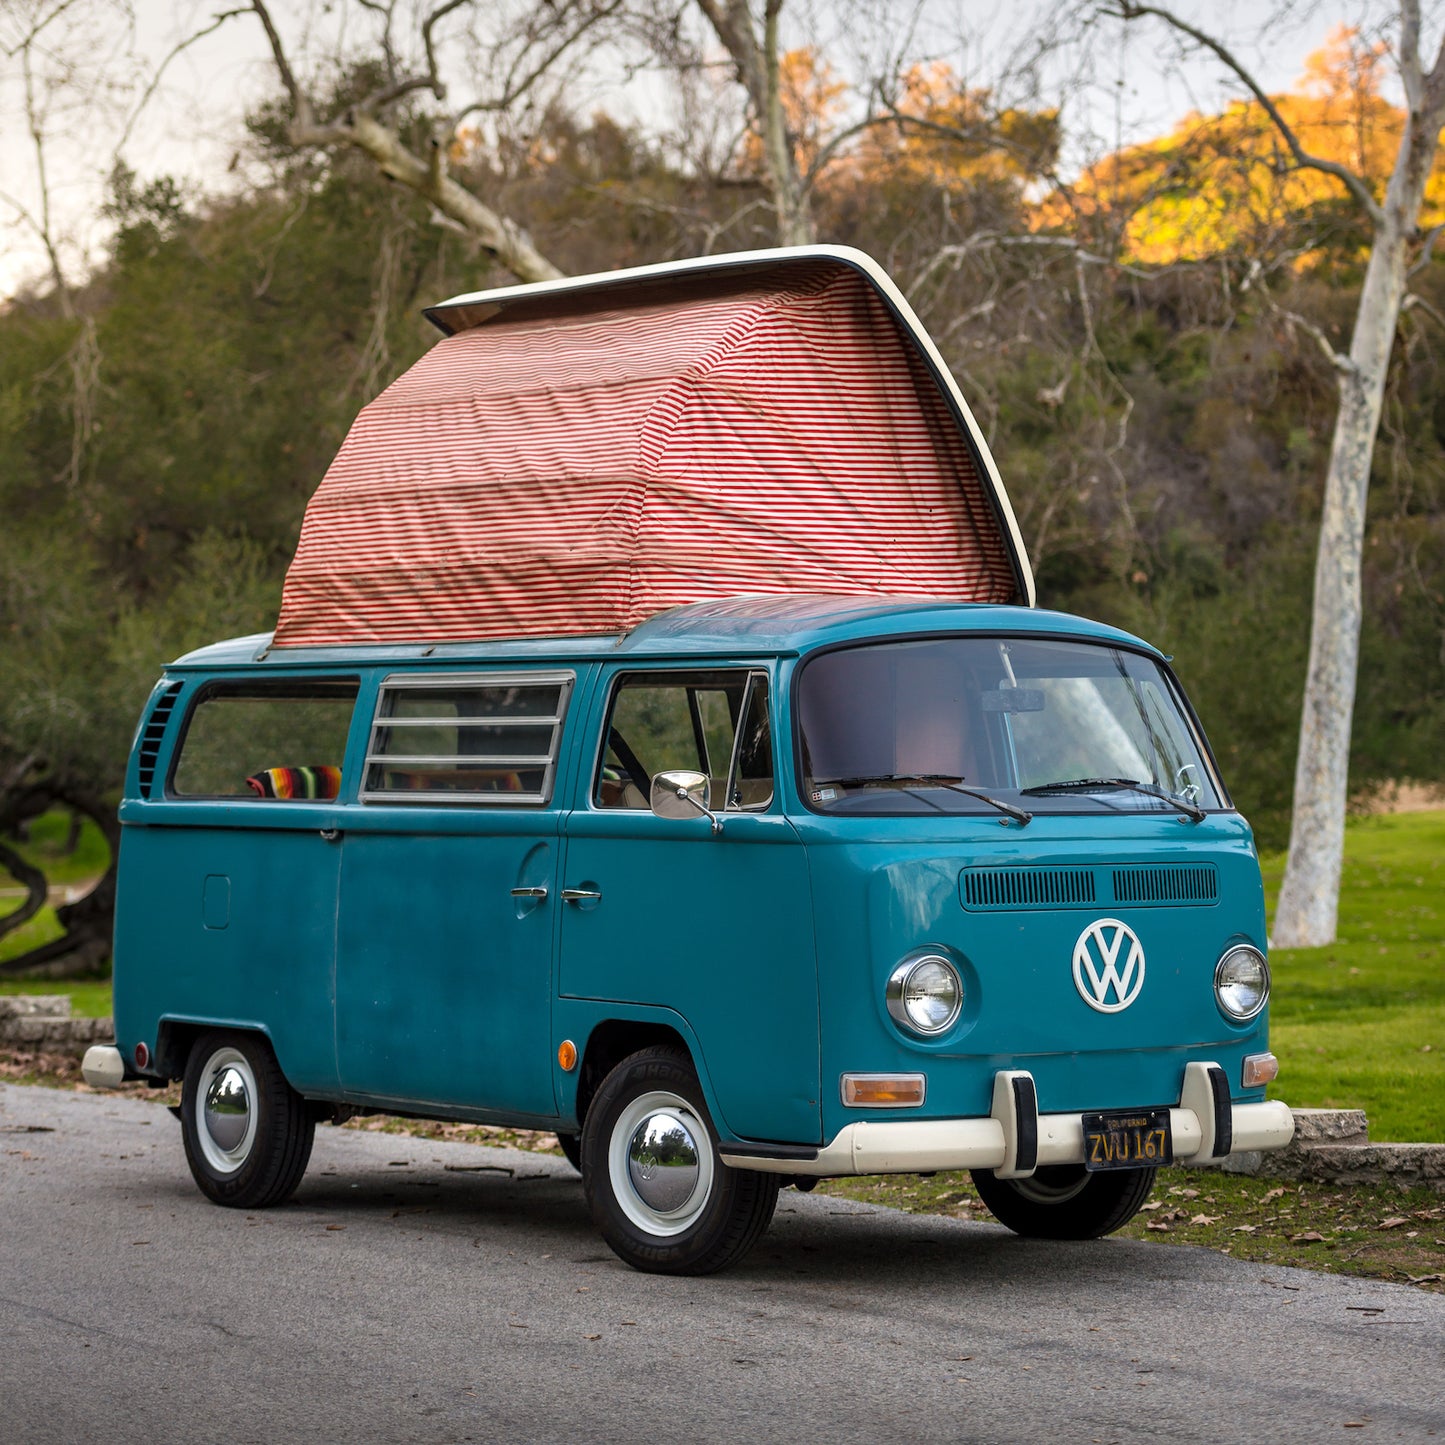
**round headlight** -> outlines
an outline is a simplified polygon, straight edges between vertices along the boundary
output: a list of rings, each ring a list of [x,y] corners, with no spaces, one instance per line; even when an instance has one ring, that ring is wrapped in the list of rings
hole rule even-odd
[[[936,1035],[949,1028],[957,1019],[963,1007],[964,991],[958,972],[946,958],[935,953],[907,959],[898,965],[889,978],[886,993],[887,1009],[896,1022],[913,1032],[924,1035]]]
[[[1247,945],[1239,945],[1227,951],[1216,966],[1215,991],[1220,1008],[1231,1018],[1238,1021],[1246,1021],[1254,1017],[1264,1008],[1269,996],[1270,978],[1267,962],[1259,951]]]

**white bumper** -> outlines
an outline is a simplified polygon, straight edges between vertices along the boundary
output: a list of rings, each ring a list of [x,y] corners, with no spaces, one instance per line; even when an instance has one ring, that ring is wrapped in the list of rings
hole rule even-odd
[[[729,1154],[726,1144],[720,1150],[723,1161],[733,1167],[793,1175],[825,1177],[992,1168],[1007,1177],[1024,1177],[1040,1166],[1084,1163],[1083,1121],[1080,1113],[1036,1114],[1036,1152],[1031,1163],[1021,1156],[1020,1138],[1028,1139],[1027,1120],[1023,1130],[1009,1089],[995,1087],[995,1107],[991,1116],[958,1119],[861,1121],[847,1125],[812,1159],[758,1157],[750,1153]],[[1208,1089],[1206,1072],[1216,1065],[1189,1064],[1179,1107],[1169,1109],[1174,1161],[1199,1163],[1216,1157],[1215,1138],[1228,1134],[1228,1145],[1220,1152],[1263,1151],[1284,1147],[1294,1136],[1294,1120],[1288,1105],[1278,1101],[1230,1105],[1228,1125],[1215,1115],[1215,1098]],[[1027,1076],[1011,1073],[998,1076],[1003,1081]]]
[[[118,1048],[113,1045],[93,1045],[85,1052],[80,1070],[85,1081],[90,1087],[109,1089],[118,1087],[124,1080],[124,1061]]]

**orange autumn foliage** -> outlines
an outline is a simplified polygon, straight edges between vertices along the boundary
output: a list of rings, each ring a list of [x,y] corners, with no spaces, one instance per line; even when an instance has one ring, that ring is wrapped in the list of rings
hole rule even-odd
[[[785,123],[793,140],[795,162],[800,173],[807,174],[816,162],[821,150],[840,115],[847,87],[812,46],[785,52],[779,59],[779,79]],[[743,140],[742,167],[753,174],[764,168],[762,137],[754,130]]]
[[[1193,260],[1260,245],[1291,232],[1312,215],[1321,219],[1331,208],[1353,219],[1356,206],[1342,181],[1322,171],[1299,168],[1261,104],[1240,101],[1215,116],[1190,115],[1167,136],[1114,153],[1086,171],[1068,194],[1054,192],[1039,205],[1032,220],[1036,230],[1072,228],[1085,219],[1111,220],[1121,227],[1122,252],[1131,260],[1151,265]],[[1310,56],[1296,91],[1271,98],[1307,153],[1346,165],[1361,176],[1377,196],[1383,195],[1402,135],[1403,113],[1380,94],[1385,45],[1364,43],[1356,30],[1339,25],[1323,48]],[[1431,225],[1445,216],[1445,176],[1438,167],[1427,188],[1422,224]]]
[[[1056,159],[1059,141],[1058,111],[1053,108],[1033,111],[1011,108],[994,111],[991,91],[965,87],[948,64],[936,62],[912,67],[904,74],[895,109],[905,121],[872,129],[860,147],[857,159],[865,175],[904,174],[908,179],[946,189],[983,182],[1018,184],[1047,170]]]

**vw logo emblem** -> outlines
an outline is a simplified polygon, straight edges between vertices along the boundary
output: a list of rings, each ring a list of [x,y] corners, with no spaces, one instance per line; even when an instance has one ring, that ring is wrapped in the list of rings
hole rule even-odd
[[[1086,1004],[1100,1012],[1113,1013],[1123,1011],[1136,999],[1142,988],[1145,976],[1145,956],[1140,940],[1130,927],[1117,919],[1103,918],[1090,923],[1077,939],[1073,951],[1073,975],[1076,988]]]

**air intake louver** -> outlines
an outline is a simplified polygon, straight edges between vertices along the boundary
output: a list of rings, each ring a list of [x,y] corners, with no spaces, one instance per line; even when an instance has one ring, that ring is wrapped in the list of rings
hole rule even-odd
[[[1114,870],[1114,891],[1117,902],[1136,904],[1207,904],[1215,902],[1218,896],[1218,884],[1215,869],[1208,866],[1143,866],[1135,868],[1118,868]]]
[[[1095,901],[1094,875],[1091,869],[1060,867],[1038,868],[1001,868],[964,869],[961,879],[962,899],[965,908],[976,910],[1041,908],[1092,905]]]
[[[168,685],[158,698],[141,734],[138,755],[139,790],[142,797],[147,799],[151,796],[157,759],[164,733],[182,686],[179,681]]]

